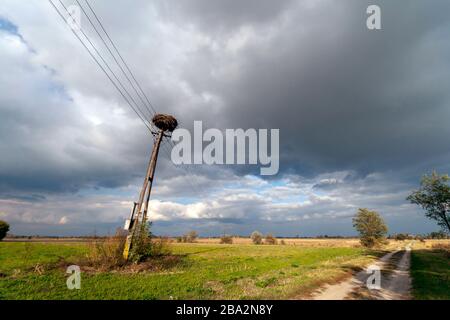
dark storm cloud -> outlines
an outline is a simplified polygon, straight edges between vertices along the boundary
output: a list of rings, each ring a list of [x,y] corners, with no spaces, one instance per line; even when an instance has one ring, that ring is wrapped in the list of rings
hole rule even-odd
[[[416,166],[433,157],[442,156],[450,148],[450,129],[446,120],[450,115],[448,87],[450,47],[448,43],[450,3],[436,0],[432,5],[419,1],[410,1],[406,4],[389,1],[379,1],[382,11],[382,31],[368,31],[365,26],[367,1],[314,2],[306,1],[248,1],[240,2],[192,0],[194,1],[155,3],[156,15],[180,27],[187,23],[193,26],[193,32],[210,40],[208,44],[195,47],[179,66],[179,81],[186,83],[194,95],[213,94],[224,104],[214,110],[208,102],[201,101],[185,113],[185,99],[174,87],[155,91],[159,103],[179,117],[184,126],[191,127],[192,120],[203,120],[207,126],[223,128],[281,128],[281,173],[292,172],[314,174],[336,170],[357,170],[363,174],[403,166]],[[2,132],[5,158],[2,164],[2,188],[23,188],[32,190],[75,191],[85,186],[114,187],[127,184],[140,173],[135,166],[144,167],[148,150],[142,149],[133,160],[128,156],[140,148],[137,141],[145,139],[142,131],[135,129],[136,140],[113,129],[113,124],[102,125],[102,135],[115,142],[114,147],[98,151],[88,136],[82,136],[64,146],[64,154],[74,161],[68,162],[58,154],[48,152],[38,139],[55,139],[55,132],[74,126],[78,130],[86,130],[86,124],[73,121],[78,118],[69,100],[46,101],[41,75],[28,85],[26,96],[11,97],[3,95],[2,105],[14,105],[14,108],[2,108]],[[29,113],[29,102],[24,98],[31,95],[37,96],[35,109],[47,110],[42,113]],[[21,123],[33,130],[33,141],[21,128]],[[252,172],[255,168],[235,167],[237,174]],[[120,5],[108,7],[100,3],[99,9],[116,12]],[[239,48],[229,51],[229,44],[236,40]],[[93,83],[86,92],[91,93],[98,85]],[[137,22],[133,21],[129,28],[138,29]],[[47,86],[53,85],[48,74]],[[146,5],[143,12],[151,12]],[[121,37],[120,29],[113,29]],[[20,152],[24,155],[15,160]]]
[[[144,158],[139,155],[135,158],[129,157],[124,161],[123,155],[130,153],[138,147],[132,144],[135,140],[127,141],[121,131],[106,124],[95,127],[83,118],[84,114],[77,107],[70,98],[65,95],[57,82],[52,81],[50,71],[42,66],[26,61],[27,57],[33,59],[33,52],[19,36],[3,34],[6,43],[13,43],[14,51],[3,51],[2,73],[0,80],[1,87],[0,102],[0,152],[1,156],[0,167],[0,191],[8,194],[12,191],[74,192],[85,186],[98,187],[116,187],[127,183],[134,177],[133,166],[144,165]]]
[[[162,3],[162,12],[166,17],[177,18],[183,23],[196,25],[202,30],[229,33],[243,25],[254,24],[262,24],[270,22],[277,18],[283,11],[289,9],[294,0],[283,0],[279,1],[265,0],[227,1],[191,0],[189,1],[177,1],[167,4],[166,1]]]
[[[411,1],[403,5],[399,2],[379,1],[382,11],[382,31],[368,31],[365,25],[365,10],[370,2],[364,1],[340,1],[303,8],[297,1],[285,21],[268,41],[249,42],[230,63],[240,64],[236,75],[233,79],[208,77],[214,67],[214,55],[207,50],[200,52],[196,61],[208,61],[212,63],[196,63],[186,74],[198,92],[211,90],[224,99],[226,114],[217,121],[207,120],[213,125],[235,127],[258,127],[281,128],[282,171],[293,167],[300,171],[317,173],[331,170],[354,169],[365,172],[405,166],[415,166],[424,161],[447,153],[450,147],[448,119],[450,115],[448,85],[450,79],[449,68],[450,45],[448,41],[450,22],[448,15],[450,4],[444,1],[433,1],[433,5],[420,1]],[[255,28],[256,37],[264,37],[265,28]]]

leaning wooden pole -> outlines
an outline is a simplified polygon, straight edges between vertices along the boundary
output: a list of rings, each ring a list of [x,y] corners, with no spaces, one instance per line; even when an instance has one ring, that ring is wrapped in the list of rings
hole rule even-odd
[[[126,241],[123,253],[124,257],[127,261],[133,245],[133,241],[143,228],[147,222],[147,217],[149,206],[149,202],[151,194],[159,151],[163,139],[166,135],[165,132],[172,132],[178,125],[176,119],[168,115],[155,115],[153,122],[159,130],[156,134],[156,139],[154,143],[144,182],[139,197],[139,201],[135,203],[130,218],[125,225],[125,229],[129,231]]]
[[[148,179],[148,188],[147,195],[145,201],[142,219],[142,223],[146,223],[149,203],[150,198],[153,184],[155,171],[158,158],[159,151],[163,137],[164,137],[164,131],[160,130],[154,145],[151,163],[150,169],[150,173]]]

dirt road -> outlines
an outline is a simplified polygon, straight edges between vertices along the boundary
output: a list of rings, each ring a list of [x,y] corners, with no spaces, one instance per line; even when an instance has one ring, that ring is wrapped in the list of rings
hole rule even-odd
[[[325,286],[312,295],[312,299],[317,300],[343,300],[364,299],[387,300],[405,300],[410,299],[411,281],[409,273],[411,250],[411,243],[404,249],[388,253],[380,259],[373,265],[358,273],[349,279],[339,283]],[[376,281],[374,275],[378,273],[380,276],[379,287],[368,289],[367,280],[370,278],[369,284],[376,286]]]

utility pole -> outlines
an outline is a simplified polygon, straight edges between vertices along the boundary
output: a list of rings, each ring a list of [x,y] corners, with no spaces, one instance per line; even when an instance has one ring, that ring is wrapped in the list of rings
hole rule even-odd
[[[135,239],[144,228],[144,227],[147,222],[147,218],[149,206],[149,202],[151,194],[159,151],[163,138],[168,136],[165,132],[173,132],[178,125],[177,119],[169,115],[156,114],[152,121],[159,130],[154,133],[156,136],[146,174],[139,197],[139,201],[134,203],[130,218],[126,221],[124,229],[129,231],[126,241],[123,254],[124,258],[128,260],[131,248]]]

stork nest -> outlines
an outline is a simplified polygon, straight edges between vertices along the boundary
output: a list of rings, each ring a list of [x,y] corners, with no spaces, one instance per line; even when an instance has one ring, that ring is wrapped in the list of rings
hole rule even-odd
[[[158,128],[163,131],[173,132],[177,127],[178,126],[178,122],[173,116],[164,114],[157,114],[153,117],[152,121],[155,125]]]

